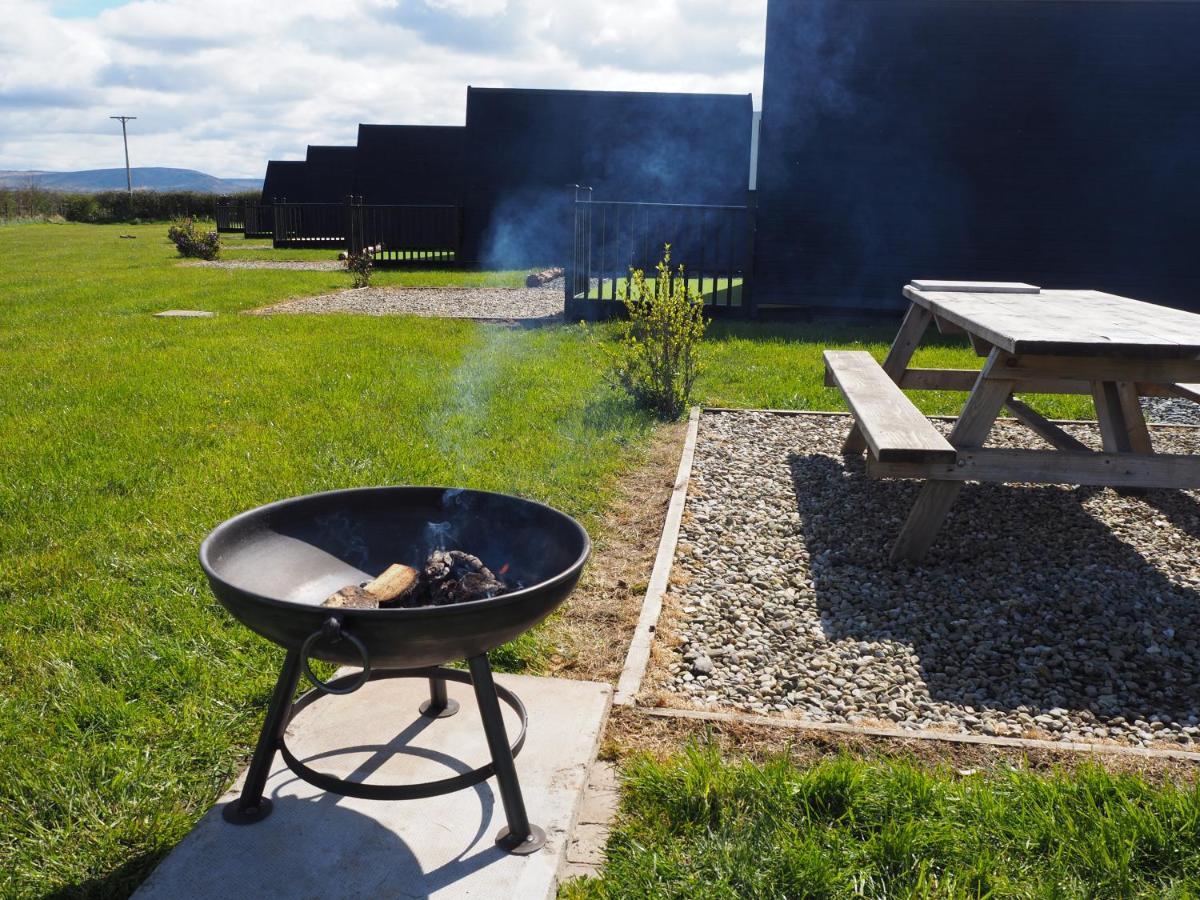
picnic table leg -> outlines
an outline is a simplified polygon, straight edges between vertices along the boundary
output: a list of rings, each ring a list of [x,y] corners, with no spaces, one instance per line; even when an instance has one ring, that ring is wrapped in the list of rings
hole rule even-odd
[[[1154,453],[1139,401],[1136,386],[1130,382],[1092,382],[1092,393],[1104,451],[1115,453]],[[1146,493],[1145,488],[1116,488],[1117,492],[1126,496],[1140,496]]]
[[[929,310],[914,303],[909,306],[898,332],[881,367],[895,383],[899,382],[933,317]],[[844,455],[854,455],[863,453],[868,446],[861,429],[854,423],[842,449]]]
[[[1115,385],[1131,450],[1137,453],[1154,453],[1150,436],[1142,410],[1135,382],[1119,381]]]
[[[903,560],[920,561],[933,543],[964,482],[929,479],[923,486],[890,553],[891,562]],[[1007,359],[1008,354],[993,348],[948,439],[956,449],[982,446],[994,422],[1015,387],[1015,381],[989,378],[989,374]]]

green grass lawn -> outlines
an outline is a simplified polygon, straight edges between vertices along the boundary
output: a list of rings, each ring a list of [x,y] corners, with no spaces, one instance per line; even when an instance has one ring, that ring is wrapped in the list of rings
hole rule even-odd
[[[1044,775],[1005,766],[963,777],[950,768],[930,769],[909,761],[870,761],[847,756],[800,768],[782,759],[763,765],[723,761],[713,747],[692,748],[663,763],[642,757],[626,766],[622,812],[609,844],[607,863],[600,878],[570,882],[560,893],[567,900],[649,898],[748,900],[752,898],[1065,897],[1196,897],[1200,891],[1200,792],[1195,785],[1150,784],[1136,776],[1111,774],[1099,768]]]
[[[231,620],[210,596],[194,557],[202,536],[219,521],[250,506],[302,492],[378,483],[431,483],[512,491],[554,504],[594,526],[621,472],[638,462],[653,425],[603,384],[591,338],[576,326],[520,331],[466,322],[402,317],[238,315],[238,311],[349,286],[345,272],[181,268],[162,226],[36,225],[0,226],[0,610],[0,896],[125,895],[208,807],[232,777],[255,735],[282,653]],[[890,331],[715,324],[700,395],[715,405],[839,408],[837,392],[821,387],[820,349],[828,343],[884,351]],[[381,284],[509,283],[523,273],[467,273],[435,270],[384,273]],[[538,670],[548,649],[536,634],[496,656],[503,668]],[[946,345],[921,352],[921,364],[979,364],[967,350]],[[213,319],[155,319],[149,314],[170,307],[218,311]],[[953,412],[962,397],[927,395],[918,400],[929,412]],[[1057,415],[1087,411],[1073,400],[1043,410]]]

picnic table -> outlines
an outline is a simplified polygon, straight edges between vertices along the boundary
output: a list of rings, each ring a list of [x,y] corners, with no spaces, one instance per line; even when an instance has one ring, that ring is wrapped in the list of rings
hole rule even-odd
[[[841,388],[855,421],[843,450],[848,454],[867,452],[868,476],[923,479],[924,484],[891,551],[892,560],[920,560],[930,548],[964,481],[1100,485],[1126,489],[1200,487],[1200,456],[1155,454],[1140,406],[1139,396],[1179,396],[1200,401],[1200,315],[1092,290],[1048,290],[1022,283],[914,281],[903,289],[910,305],[882,366],[866,351],[825,351],[826,381]],[[1090,395],[1094,401],[1104,451],[1092,450],[1017,396],[1026,393]],[[982,369],[912,369],[908,364],[931,324],[943,333],[963,334],[984,362]],[[968,397],[947,439],[901,390],[967,390]],[[983,448],[991,426],[1004,408],[1044,439],[1054,449]]]

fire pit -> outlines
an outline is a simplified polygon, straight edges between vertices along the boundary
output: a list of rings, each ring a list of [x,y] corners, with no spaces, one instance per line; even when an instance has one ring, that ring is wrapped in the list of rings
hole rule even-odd
[[[486,652],[524,633],[550,614],[572,592],[591,549],[586,531],[571,517],[539,503],[497,493],[426,487],[379,487],[328,492],[290,499],[253,509],[218,525],[200,546],[200,562],[219,601],[247,627],[288,650],[240,798],[225,806],[224,819],[237,825],[260,821],[271,812],[271,801],[262,795],[276,750],[299,777],[323,790],[366,799],[415,799],[464,789],[496,775],[508,824],[497,836],[497,843],[512,853],[532,853],[546,842],[542,830],[528,821],[514,763],[526,736],[527,714],[518,696],[494,683]],[[409,785],[380,785],[344,780],[312,769],[293,756],[283,738],[290,718],[324,694],[349,694],[373,678],[420,677],[429,679],[430,699],[420,707],[420,715],[437,718],[455,714],[458,705],[446,695],[446,680],[472,684],[493,762],[472,771],[436,781]],[[345,586],[365,584],[397,562],[420,569],[435,550],[463,550],[504,574],[506,592],[491,597],[443,605],[384,608],[329,607],[321,604]],[[362,671],[323,682],[311,672],[309,658],[362,667]],[[502,700],[517,712],[521,731],[510,747],[498,702]],[[302,671],[316,687],[292,702]],[[442,667],[446,662],[467,659],[470,673]]]

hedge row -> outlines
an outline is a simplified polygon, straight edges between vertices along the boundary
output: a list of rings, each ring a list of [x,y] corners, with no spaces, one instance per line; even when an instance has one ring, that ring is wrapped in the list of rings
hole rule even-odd
[[[188,217],[213,218],[217,197],[211,194],[187,191],[167,192],[135,191],[131,197],[127,192],[115,191],[92,193],[71,193],[31,189],[0,188],[0,220],[60,217],[69,221],[95,223],[105,223],[173,220]],[[252,191],[231,196],[234,201],[258,201],[260,192]]]

